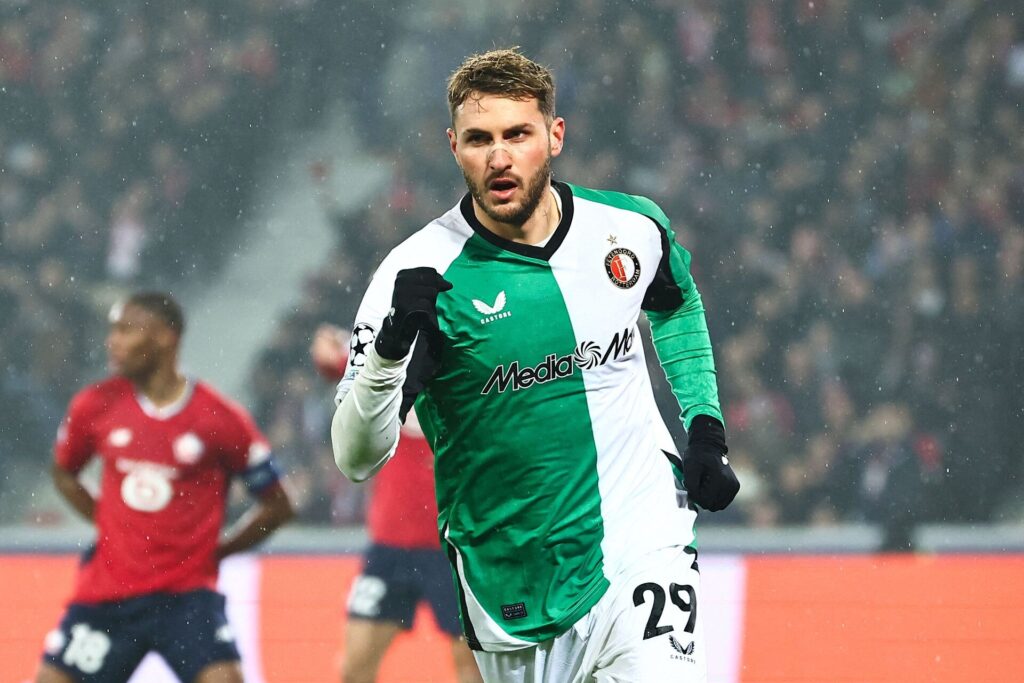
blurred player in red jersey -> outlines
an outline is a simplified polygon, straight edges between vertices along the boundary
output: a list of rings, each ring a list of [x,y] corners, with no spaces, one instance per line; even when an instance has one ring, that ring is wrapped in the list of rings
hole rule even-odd
[[[176,365],[184,321],[180,306],[165,293],[139,293],[113,308],[106,343],[111,377],[82,390],[73,399],[56,441],[53,477],[57,488],[74,509],[97,526],[97,543],[83,558],[71,601],[59,626],[48,635],[36,683],[106,683],[126,681],[149,650],[159,653],[184,683],[242,683],[239,655],[225,613],[225,598],[215,590],[220,559],[255,546],[295,514],[268,444],[244,409],[220,396],[207,385],[182,375]],[[221,538],[228,488],[233,476],[239,476],[258,502]],[[99,494],[95,499],[79,480],[80,470],[95,456],[103,462]]]
[[[461,635],[455,591],[449,562],[440,549],[437,525],[437,507],[434,492],[433,455],[411,411],[404,426],[396,455],[375,478],[367,518],[371,545],[365,553],[363,571],[354,581],[348,600],[348,621],[342,677],[343,683],[373,683],[387,649],[400,631],[411,629],[416,608],[420,600],[429,602],[439,628],[450,636],[457,677],[460,683],[477,683],[482,681],[473,656]],[[344,330],[330,325],[322,325],[317,331],[310,350],[311,357],[321,374],[334,381],[341,380],[347,362],[358,362],[363,351],[358,334],[350,340]]]

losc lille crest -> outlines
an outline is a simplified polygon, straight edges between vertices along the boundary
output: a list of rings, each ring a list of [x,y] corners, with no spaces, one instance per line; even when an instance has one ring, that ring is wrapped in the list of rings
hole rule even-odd
[[[625,248],[615,248],[610,251],[604,261],[606,273],[613,284],[618,287],[624,289],[632,288],[639,279],[641,271],[639,261],[635,253]]]

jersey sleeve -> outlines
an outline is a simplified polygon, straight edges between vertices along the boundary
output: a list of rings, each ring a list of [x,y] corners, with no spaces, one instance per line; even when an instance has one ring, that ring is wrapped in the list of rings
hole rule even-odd
[[[373,341],[390,309],[395,278],[399,269],[393,252],[382,263],[371,280],[358,310],[351,337],[348,364],[344,375],[338,386],[335,399],[337,408],[331,427],[331,440],[336,464],[342,472],[355,481],[362,481],[373,475],[394,455],[399,439],[409,360],[417,355],[416,344],[406,360],[393,361],[379,357],[375,352]]]
[[[690,273],[691,255],[677,242],[667,219],[659,210],[660,217],[651,217],[659,231],[662,248],[662,254],[657,271],[645,294],[643,306],[650,323],[654,347],[667,379],[680,407],[683,424],[688,430],[694,417],[701,414],[708,415],[724,423],[718,396],[717,379],[711,343],[700,293]]]
[[[269,442],[259,429],[248,411],[236,404],[226,403],[226,424],[222,432],[224,439],[221,445],[225,468],[233,474],[239,475],[250,493],[258,495],[281,479],[280,470],[273,456]]]
[[[102,406],[100,398],[94,392],[87,390],[76,395],[71,401],[67,413],[59,427],[54,447],[54,459],[58,466],[69,471],[76,473],[86,465],[95,453],[97,445],[93,423]]]
[[[341,403],[359,372],[365,367],[367,356],[373,347],[374,341],[383,321],[390,309],[395,278],[398,270],[391,259],[385,259],[372,278],[358,309],[350,337],[348,359],[343,375],[337,386],[335,401],[336,405]]]

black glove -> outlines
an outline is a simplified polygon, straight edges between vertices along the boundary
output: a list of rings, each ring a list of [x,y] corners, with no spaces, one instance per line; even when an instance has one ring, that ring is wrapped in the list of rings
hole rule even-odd
[[[691,422],[689,431],[688,444],[683,456],[683,471],[684,483],[689,499],[706,510],[717,511],[724,509],[732,502],[740,487],[738,479],[728,463],[724,427],[720,421],[710,416],[698,415]]]
[[[436,301],[439,293],[452,289],[453,285],[442,277],[433,267],[419,267],[398,271],[396,278],[392,300],[392,307],[375,340],[375,348],[379,356],[392,360],[400,360],[407,356],[417,335],[421,330],[431,336],[439,335],[437,320]]]

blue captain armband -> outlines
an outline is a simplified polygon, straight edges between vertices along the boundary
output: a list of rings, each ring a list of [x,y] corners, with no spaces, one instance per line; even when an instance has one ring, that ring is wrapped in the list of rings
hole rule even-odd
[[[249,493],[258,497],[271,486],[280,481],[282,473],[274,458],[271,454],[259,463],[248,468],[241,474],[241,478]]]

